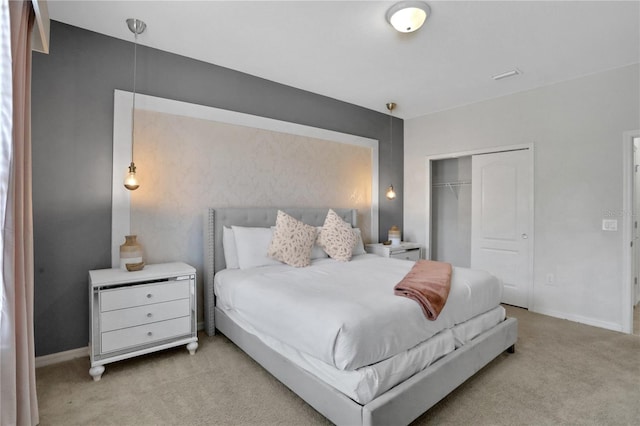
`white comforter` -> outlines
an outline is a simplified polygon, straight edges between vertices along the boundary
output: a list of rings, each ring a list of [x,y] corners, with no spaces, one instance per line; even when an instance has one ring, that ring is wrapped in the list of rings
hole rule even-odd
[[[308,268],[294,268],[284,265],[277,265],[244,270],[224,270],[215,275],[216,305],[232,310],[260,332],[264,333],[341,370],[351,370],[378,362],[413,347],[444,329],[463,322],[498,305],[501,297],[502,285],[497,279],[486,272],[461,268],[453,268],[451,291],[445,307],[436,321],[428,321],[416,301],[393,295],[393,288],[412,267],[413,262],[362,254],[346,264],[329,259],[318,259]]]

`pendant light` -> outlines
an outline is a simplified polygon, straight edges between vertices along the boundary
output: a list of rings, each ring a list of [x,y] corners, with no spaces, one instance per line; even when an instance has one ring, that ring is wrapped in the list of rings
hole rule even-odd
[[[131,162],[129,166],[129,170],[124,181],[125,188],[132,191],[137,189],[140,186],[136,174],[136,167],[133,160],[134,144],[135,120],[136,81],[137,61],[137,36],[146,30],[146,24],[140,20],[131,18],[126,20],[128,27],[134,34],[134,61],[133,84],[133,98],[131,114],[132,127],[131,136]]]
[[[396,105],[395,103],[391,102],[386,104],[387,109],[389,110],[390,124],[390,172],[393,168],[393,124],[392,126],[393,121],[392,112]],[[386,199],[392,200],[396,198],[396,193],[394,189],[392,184],[390,184],[386,192]]]

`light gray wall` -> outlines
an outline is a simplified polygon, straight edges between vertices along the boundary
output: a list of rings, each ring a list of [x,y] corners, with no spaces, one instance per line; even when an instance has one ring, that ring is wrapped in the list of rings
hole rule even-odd
[[[640,67],[636,64],[524,92],[405,121],[405,196],[404,213],[405,233],[411,240],[425,243],[427,218],[425,194],[426,174],[425,157],[432,155],[470,151],[477,149],[532,143],[535,151],[534,164],[535,227],[534,232],[534,281],[532,310],[612,329],[622,329],[622,253],[623,241],[621,232],[604,232],[601,228],[606,211],[622,211],[622,150],[623,132],[640,129]],[[555,277],[555,286],[547,285],[544,278],[551,272]]]
[[[39,356],[86,346],[88,342],[88,300],[87,279],[89,270],[110,267],[113,89],[132,90],[132,68],[133,44],[53,21],[51,25],[51,49],[48,55],[33,53],[32,115],[35,273],[35,354]],[[149,48],[139,46],[137,92],[145,94],[252,114],[376,139],[380,141],[380,186],[379,229],[382,236],[392,224],[403,225],[403,120],[393,118],[393,164],[389,166],[389,119],[388,115],[220,67]],[[394,201],[385,200],[384,193],[389,182],[393,182],[399,197]]]

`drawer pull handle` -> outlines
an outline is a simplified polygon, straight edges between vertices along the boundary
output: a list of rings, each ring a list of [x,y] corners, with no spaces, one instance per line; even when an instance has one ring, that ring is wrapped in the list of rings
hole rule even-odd
[[[147,316],[149,318],[153,317],[152,316],[152,313],[148,313]]]
[[[152,336],[152,332],[150,330],[147,334],[147,336],[151,337]]]
[[[145,296],[148,298],[152,298],[152,293],[151,295],[150,293]]]

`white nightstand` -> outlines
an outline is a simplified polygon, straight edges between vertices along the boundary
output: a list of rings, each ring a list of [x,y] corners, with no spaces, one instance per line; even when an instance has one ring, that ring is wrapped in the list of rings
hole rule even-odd
[[[99,381],[105,369],[104,364],[184,344],[193,355],[198,347],[196,316],[196,269],[184,263],[166,263],[145,266],[143,270],[131,272],[120,269],[93,270],[89,272],[90,320],[90,355],[91,367],[89,372],[95,381]]]
[[[422,247],[420,244],[407,242],[402,242],[398,245],[384,245],[380,243],[374,244],[366,244],[366,252],[385,257],[415,261],[421,259],[421,251]]]

